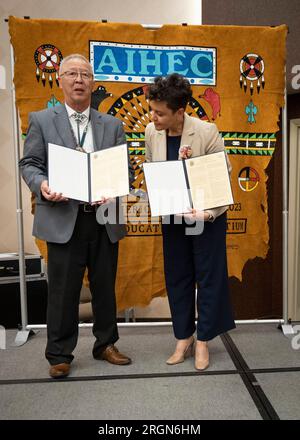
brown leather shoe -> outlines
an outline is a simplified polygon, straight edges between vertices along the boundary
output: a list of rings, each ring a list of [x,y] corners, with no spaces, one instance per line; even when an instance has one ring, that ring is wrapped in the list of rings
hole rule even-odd
[[[119,352],[117,348],[112,344],[106,347],[106,348],[97,359],[104,360],[105,360],[112,364],[119,365],[126,365],[131,363],[131,359],[128,357]]]
[[[49,375],[53,378],[62,378],[68,376],[70,371],[70,364],[68,363],[59,363],[61,364],[52,365],[49,370]]]

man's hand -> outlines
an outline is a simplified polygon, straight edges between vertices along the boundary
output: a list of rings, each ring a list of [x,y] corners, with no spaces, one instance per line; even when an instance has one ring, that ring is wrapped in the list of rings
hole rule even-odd
[[[40,189],[43,197],[47,200],[50,201],[55,202],[68,201],[69,199],[65,197],[62,196],[62,193],[60,193],[52,192],[48,185],[48,181],[47,180],[43,180],[45,181],[42,181]]]

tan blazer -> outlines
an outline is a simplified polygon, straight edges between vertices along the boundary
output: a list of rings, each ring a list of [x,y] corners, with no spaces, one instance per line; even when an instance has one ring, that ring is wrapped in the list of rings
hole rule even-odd
[[[194,117],[190,117],[185,112],[184,117],[184,121],[183,130],[181,138],[181,146],[188,145],[192,147],[192,157],[210,154],[216,152],[224,151],[224,144],[222,139],[215,124],[204,121]],[[154,122],[147,125],[145,132],[145,140],[146,160],[147,162],[164,161],[167,159],[167,137],[165,129],[159,131],[155,129]],[[228,206],[207,210],[207,212],[213,216],[213,220],[225,212],[228,208]],[[226,153],[227,163],[229,172],[230,174],[232,168]]]

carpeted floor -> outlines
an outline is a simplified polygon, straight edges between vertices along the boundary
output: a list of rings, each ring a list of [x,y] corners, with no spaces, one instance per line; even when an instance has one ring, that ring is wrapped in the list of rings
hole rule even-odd
[[[91,353],[93,338],[91,329],[81,329],[70,376],[58,381],[48,377],[48,364],[44,357],[46,330],[41,330],[22,346],[17,348],[10,345],[16,336],[16,330],[7,330],[7,348],[0,351],[0,420],[195,420],[241,420],[300,419],[300,350],[293,350],[291,340],[285,337],[275,324],[262,324],[248,325],[242,324],[233,331],[210,342],[210,368],[200,374],[194,369],[193,358],[174,366],[169,366],[164,362],[172,352],[175,344],[171,327],[142,327],[120,328],[120,337],[117,347],[132,358],[133,364],[126,366],[117,366],[93,359]]]

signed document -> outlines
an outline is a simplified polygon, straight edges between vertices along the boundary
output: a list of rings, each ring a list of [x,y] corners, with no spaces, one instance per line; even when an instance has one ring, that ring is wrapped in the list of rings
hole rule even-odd
[[[65,197],[90,203],[98,201],[104,198],[115,197],[127,195],[129,191],[128,153],[126,144],[97,151],[90,153],[86,153],[58,145],[49,143],[48,148],[48,167],[49,173],[48,177],[50,190],[61,193]]]
[[[146,163],[143,164],[151,212],[152,217],[153,216],[187,213],[190,208],[204,210],[229,205],[233,203],[233,197],[227,165],[225,153],[224,151],[196,157],[180,161],[170,161]]]
[[[153,217],[164,215],[176,214],[186,212],[191,205],[191,202],[187,186],[184,168],[182,165],[182,161],[165,161],[163,162],[159,162],[143,163],[144,172],[151,213]]]

